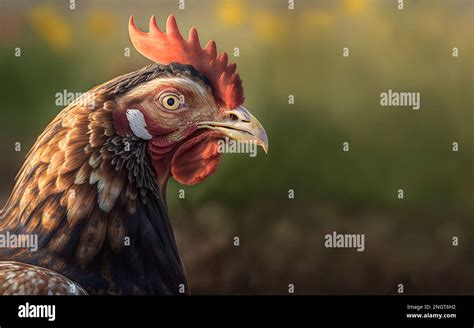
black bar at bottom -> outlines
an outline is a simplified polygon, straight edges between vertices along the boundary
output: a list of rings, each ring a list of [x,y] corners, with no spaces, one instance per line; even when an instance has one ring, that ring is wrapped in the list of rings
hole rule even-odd
[[[469,296],[295,296],[286,296],[98,296],[65,297],[61,296],[0,296],[0,328],[25,326],[66,327],[79,324],[87,327],[104,322],[108,328],[128,322],[133,326],[156,327],[162,326],[165,322],[188,323],[206,323],[214,321],[225,327],[238,321],[249,324],[259,319],[265,322],[280,322],[284,319],[290,320],[297,327],[296,322],[304,322],[306,326],[321,326],[328,327],[343,324],[365,324],[374,323],[381,327],[395,325],[402,327],[408,326],[419,327],[474,327],[474,296]]]

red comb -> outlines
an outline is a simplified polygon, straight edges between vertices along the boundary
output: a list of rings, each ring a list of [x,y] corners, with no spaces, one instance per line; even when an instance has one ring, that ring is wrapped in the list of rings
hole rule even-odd
[[[149,32],[147,33],[140,30],[134,25],[133,16],[130,17],[129,26],[129,32],[131,40],[135,48],[144,56],[158,63],[164,64],[168,64],[172,62],[178,62],[182,64],[190,64],[210,81],[213,87],[214,95],[221,100],[228,109],[232,109],[237,107],[242,104],[244,100],[242,83],[239,75],[235,73],[236,67],[235,63],[228,65],[228,58],[226,53],[221,53],[217,55],[216,45],[214,41],[209,41],[204,49],[200,46],[197,30],[194,27],[190,29],[188,40],[183,38],[178,28],[175,17],[171,15],[167,19],[166,32],[162,32],[156,23],[155,16],[151,16]]]

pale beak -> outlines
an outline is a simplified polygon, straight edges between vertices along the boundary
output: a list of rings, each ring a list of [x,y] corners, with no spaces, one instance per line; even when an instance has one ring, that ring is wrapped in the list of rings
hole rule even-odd
[[[219,131],[226,136],[234,140],[244,142],[253,142],[262,147],[266,154],[268,152],[269,146],[267,134],[260,122],[245,108],[240,106],[235,109],[224,112],[224,116],[223,120],[218,122],[210,121],[202,122],[198,124],[198,128],[205,128]]]

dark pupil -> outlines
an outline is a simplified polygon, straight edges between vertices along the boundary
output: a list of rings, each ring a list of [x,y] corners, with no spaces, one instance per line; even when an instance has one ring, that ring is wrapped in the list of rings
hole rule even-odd
[[[175,104],[175,100],[173,98],[169,98],[167,99],[167,103],[169,106],[173,106]]]

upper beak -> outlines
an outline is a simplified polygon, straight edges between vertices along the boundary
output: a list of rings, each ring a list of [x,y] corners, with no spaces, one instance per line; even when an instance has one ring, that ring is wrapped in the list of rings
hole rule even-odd
[[[266,132],[261,124],[247,109],[242,106],[240,106],[235,109],[224,112],[224,119],[219,122],[207,121],[199,123],[198,127],[211,129],[219,131],[228,137],[234,140],[239,141],[253,142],[262,147],[266,154],[268,152],[269,146]]]

